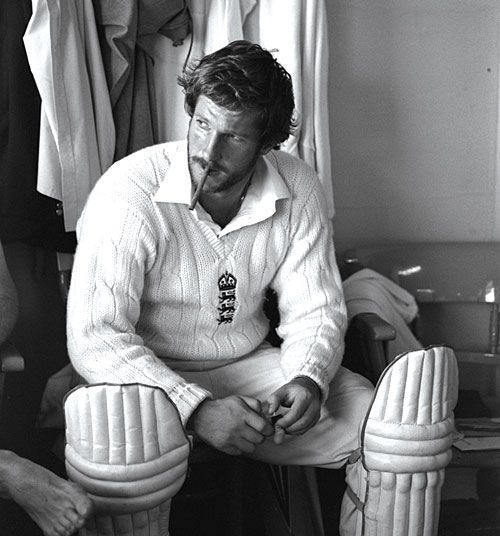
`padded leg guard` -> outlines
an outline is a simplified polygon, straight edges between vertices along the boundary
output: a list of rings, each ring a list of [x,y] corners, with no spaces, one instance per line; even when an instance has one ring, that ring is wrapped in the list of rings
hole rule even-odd
[[[458,393],[458,369],[455,356],[452,350],[446,347],[434,347],[399,355],[385,370],[378,382],[371,406],[365,418],[361,432],[361,449],[350,460],[352,464],[347,469],[348,490],[342,507],[346,511],[353,502],[359,509],[350,528],[344,527],[343,535],[354,534],[368,536],[433,536],[437,534],[441,489],[444,479],[444,469],[450,460],[454,429],[453,410],[456,404]],[[348,517],[344,510],[343,517],[344,524],[348,525]]]
[[[171,500],[185,481],[190,446],[175,407],[161,389],[139,384],[121,385],[97,384],[81,386],[70,392],[65,401],[66,435],[67,442],[65,452],[68,477],[86,490],[94,503],[95,515],[79,533],[83,536],[163,536],[168,535],[168,520]]]

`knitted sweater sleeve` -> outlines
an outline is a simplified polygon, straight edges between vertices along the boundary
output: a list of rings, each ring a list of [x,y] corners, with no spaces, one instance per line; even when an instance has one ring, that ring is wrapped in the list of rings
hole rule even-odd
[[[328,386],[340,366],[344,350],[344,337],[347,324],[346,311],[340,276],[336,262],[330,221],[327,217],[324,194],[314,172],[307,166],[299,166],[294,172],[303,175],[291,209],[289,245],[284,259],[279,268],[272,285],[278,294],[280,317],[278,333],[283,339],[281,350],[282,365],[289,380],[300,375],[309,377],[317,383],[325,400],[328,394]]]
[[[139,316],[145,275],[155,261],[156,249],[156,240],[143,214],[138,208],[142,193],[136,189],[134,200],[126,197],[134,194],[122,193],[127,190],[133,191],[133,185],[112,188],[113,182],[104,176],[91,194],[79,223],[79,241],[74,264],[68,302],[67,331],[70,358],[75,368],[88,382],[131,383],[141,383],[162,388],[177,407],[184,425],[199,402],[212,395],[198,385],[188,383],[164,364],[143,342],[135,329]],[[125,183],[127,177],[117,177]]]

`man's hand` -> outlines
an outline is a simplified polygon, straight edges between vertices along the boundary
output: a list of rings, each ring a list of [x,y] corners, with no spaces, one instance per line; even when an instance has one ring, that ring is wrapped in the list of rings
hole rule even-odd
[[[191,417],[188,423],[188,429],[192,429],[198,437],[208,444],[228,454],[237,455],[244,453],[250,454],[254,452],[256,445],[261,443],[269,436],[273,435],[273,428],[263,414],[260,401],[251,397],[241,396],[232,396],[221,399],[215,400],[205,400],[200,404]]]
[[[270,396],[267,401],[268,407],[267,411],[271,415],[277,411],[280,406],[284,408],[289,408],[284,415],[275,422],[274,435],[274,442],[279,445],[283,440],[285,434],[298,435],[302,435],[316,424],[319,419],[321,405],[319,388],[315,385],[313,381],[307,378],[298,377],[281,387]]]

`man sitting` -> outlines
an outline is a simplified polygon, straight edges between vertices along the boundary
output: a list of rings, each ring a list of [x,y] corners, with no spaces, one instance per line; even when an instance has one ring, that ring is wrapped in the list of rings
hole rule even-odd
[[[293,127],[294,100],[290,76],[271,54],[257,45],[239,40],[207,56],[180,78],[190,122],[187,140],[148,147],[115,163],[98,182],[88,200],[77,230],[79,239],[68,302],[68,345],[73,366],[89,383],[139,383],[161,388],[176,406],[186,430],[217,449],[230,454],[244,454],[269,463],[310,465],[328,468],[341,468],[358,445],[358,429],[373,394],[370,382],[342,367],[346,312],[323,191],[314,171],[299,159],[275,149],[287,139]],[[278,332],[283,341],[280,348],[272,347],[265,339],[270,325],[262,309],[268,288],[277,292],[280,317]],[[347,500],[343,518],[344,534],[354,534],[355,527],[348,519],[355,506]]]

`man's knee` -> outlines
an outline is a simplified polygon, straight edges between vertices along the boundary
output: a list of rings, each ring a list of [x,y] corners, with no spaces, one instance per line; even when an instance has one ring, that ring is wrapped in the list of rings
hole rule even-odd
[[[440,491],[444,477],[444,470],[450,459],[454,428],[452,411],[456,401],[458,386],[458,371],[455,357],[451,349],[444,347],[434,347],[401,355],[390,364],[379,381],[376,392],[363,421],[361,453],[351,459],[351,464],[347,471],[348,497],[345,501],[345,521],[356,505],[358,512],[355,518],[357,525],[362,521],[367,533],[400,536],[408,533],[408,524],[413,535],[433,534],[439,510]],[[354,534],[344,530],[343,534]]]
[[[65,402],[66,424],[66,464],[68,476],[83,487],[92,499],[99,515],[116,516],[150,510],[158,507],[177,493],[184,481],[186,475],[189,450],[189,442],[182,427],[177,410],[161,389],[138,384],[126,385],[101,384],[80,387],[69,394]]]
[[[374,393],[374,388],[370,381],[361,375],[341,367],[337,375],[330,386],[330,396],[326,406],[333,412],[345,412],[345,415],[349,422],[356,427],[362,422],[368,411],[373,399]]]
[[[368,412],[374,396],[374,389],[372,385],[369,381],[364,378],[366,380],[366,384],[362,387],[359,390],[356,397],[356,408],[358,413],[358,417],[357,421],[361,427],[361,425],[364,419]]]

